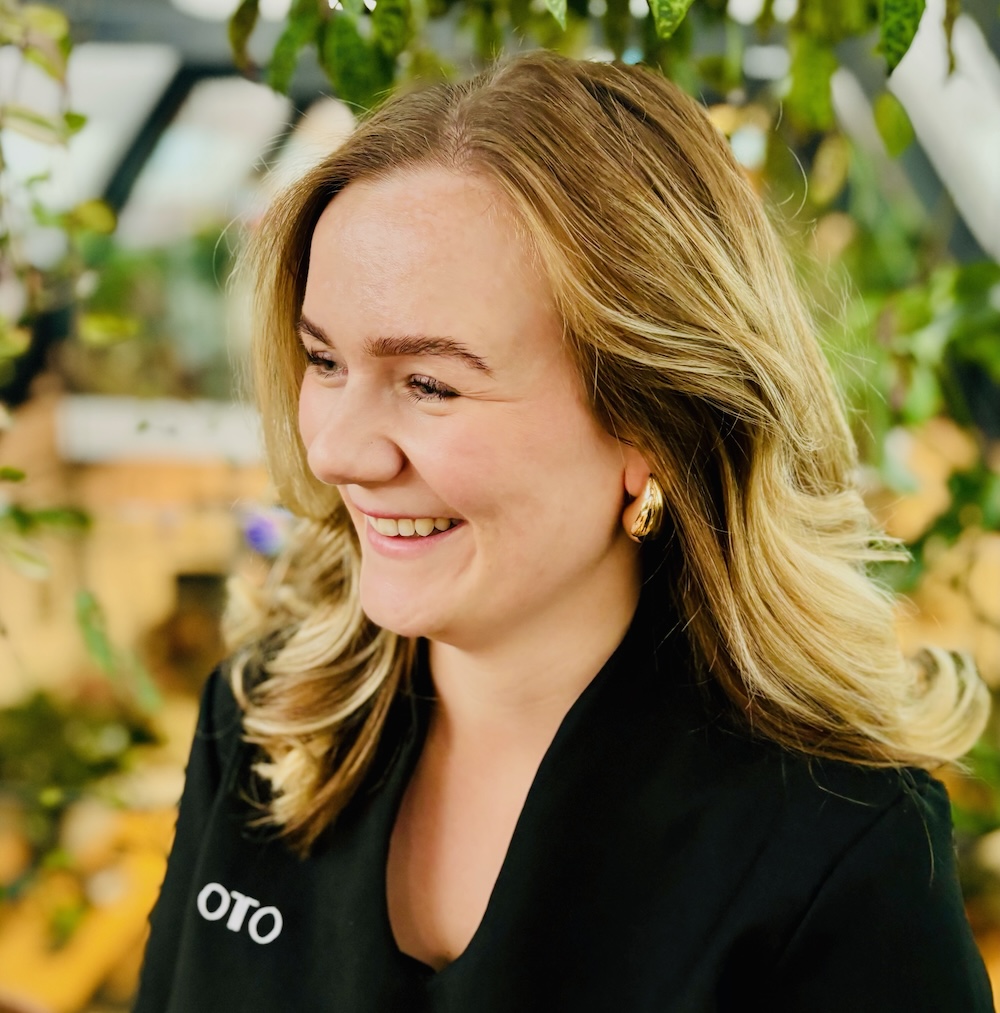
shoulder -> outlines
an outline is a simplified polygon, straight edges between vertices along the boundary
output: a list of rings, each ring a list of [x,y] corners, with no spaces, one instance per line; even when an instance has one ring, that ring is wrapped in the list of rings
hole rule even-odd
[[[785,851],[789,875],[801,875],[803,886],[813,883],[816,890],[847,863],[857,866],[857,873],[868,876],[884,899],[907,880],[915,890],[931,886],[936,875],[950,872],[953,878],[952,827],[949,800],[944,786],[927,772],[916,768],[884,769],[797,757],[784,757],[781,790],[782,807],[775,830],[774,843]]]
[[[228,783],[243,743],[243,729],[242,712],[231,687],[229,665],[224,661],[209,675],[202,690],[197,721],[187,769],[185,795],[190,795],[198,788],[215,792]]]
[[[989,983],[965,914],[958,877],[949,799],[945,787],[925,769],[881,768],[810,758],[763,743],[728,744],[718,761],[737,765],[718,801],[736,818],[721,821],[728,833],[716,833],[717,855],[739,871],[730,878],[725,904],[737,981],[767,997],[767,1009],[835,1013],[847,1009],[867,1011],[959,1009],[984,1013],[992,1008]]]
[[[786,819],[794,823],[802,823],[813,834],[831,834],[835,828],[841,828],[838,835],[845,847],[892,813],[897,818],[913,823],[914,830],[929,823],[945,823],[950,829],[950,813],[947,794],[943,785],[925,770],[911,767],[877,767],[865,764],[830,760],[774,749],[767,765],[762,787],[770,780],[784,802]]]
[[[956,889],[950,805],[945,787],[927,771],[912,767],[889,768],[817,758],[743,735],[710,720],[696,727],[688,722],[685,746],[680,752],[686,782],[702,796],[702,823],[742,870],[740,892],[746,890],[748,907],[777,914],[786,925],[792,925],[826,883],[847,865],[877,886],[876,893],[888,901],[893,890],[933,891],[939,877],[946,877],[950,889]],[[660,779],[678,776],[676,763]]]
[[[228,662],[224,662],[211,672],[202,690],[196,734],[196,738],[210,744],[225,748],[225,745],[242,734],[242,712],[232,690],[230,667]]]
[[[818,809],[816,824],[806,836],[822,860],[807,872],[808,887],[797,900],[797,910],[774,971],[786,1003],[778,1008],[824,1011],[835,1008],[831,996],[856,995],[861,1010],[934,1009],[993,1010],[989,983],[965,914],[958,878],[948,795],[943,785],[924,771],[906,770],[846,779],[856,795]],[[806,865],[792,852],[785,859],[793,871]]]
[[[873,843],[888,835],[905,849],[904,862],[916,874],[930,876],[943,851],[951,851],[952,829],[949,799],[945,787],[926,770],[910,767],[882,767],[825,759],[794,752],[768,742],[743,740],[724,734],[709,735],[719,752],[718,762],[733,764],[733,774],[723,779],[731,796],[747,793],[751,806],[768,815],[762,849],[783,865],[785,880],[797,880],[801,890],[822,881],[847,856],[877,855]],[[721,747],[720,739],[737,739]]]

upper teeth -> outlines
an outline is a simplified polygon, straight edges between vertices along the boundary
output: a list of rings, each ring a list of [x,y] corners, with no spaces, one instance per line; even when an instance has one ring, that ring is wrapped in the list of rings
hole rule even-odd
[[[407,537],[416,535],[425,536],[432,534],[435,530],[444,531],[450,528],[453,522],[448,518],[389,518],[368,516],[368,522],[381,534],[392,537],[401,536]]]

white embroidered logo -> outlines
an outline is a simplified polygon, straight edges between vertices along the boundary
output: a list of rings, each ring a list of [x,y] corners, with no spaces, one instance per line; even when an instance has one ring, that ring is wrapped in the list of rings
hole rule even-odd
[[[247,922],[247,931],[253,941],[261,945],[270,943],[280,934],[283,924],[281,913],[275,906],[260,907],[259,901],[236,890],[228,890],[219,883],[212,882],[203,887],[197,898],[197,908],[202,917],[210,921],[218,921],[227,916],[226,928],[236,933],[242,929],[248,911],[252,908],[256,909]],[[268,931],[261,931],[263,921]]]

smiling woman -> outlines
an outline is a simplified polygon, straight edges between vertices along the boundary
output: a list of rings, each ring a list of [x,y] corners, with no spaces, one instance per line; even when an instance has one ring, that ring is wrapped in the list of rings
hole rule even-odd
[[[380,627],[486,658],[544,630],[554,632],[552,612],[576,616],[618,612],[617,640],[634,609],[639,586],[638,555],[619,521],[625,493],[636,494],[649,473],[636,450],[619,442],[600,425],[585,398],[546,283],[496,188],[478,177],[440,167],[426,167],[352,185],[319,216],[312,238],[300,330],[307,359],[299,400],[299,427],[311,475],[339,491],[361,543],[360,602],[367,617]],[[415,533],[418,523],[448,518],[447,531]],[[576,503],[573,523],[568,523],[561,502]]]
[[[866,566],[895,554],[873,528],[854,483],[855,453],[824,363],[762,208],[700,108],[649,71],[531,54],[460,86],[444,85],[392,99],[329,158],[276,201],[255,239],[256,385],[273,479],[302,526],[263,592],[235,594],[229,620],[235,655],[207,687],[170,865],[153,923],[138,1010],[548,1011],[793,1011],[993,1009],[956,886],[946,793],[926,771],[962,754],[985,720],[985,694],[975,674],[940,651],[907,663],[894,638],[891,601],[866,577]]]

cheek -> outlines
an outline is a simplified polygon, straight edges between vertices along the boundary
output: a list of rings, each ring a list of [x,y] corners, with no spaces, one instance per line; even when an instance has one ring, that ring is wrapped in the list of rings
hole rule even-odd
[[[480,523],[498,522],[534,533],[575,523],[577,517],[594,524],[618,513],[624,495],[622,447],[577,406],[565,404],[526,415],[523,410],[483,411],[438,441],[428,442],[422,457],[423,478],[460,514]]]
[[[322,411],[322,406],[316,392],[306,378],[303,382],[299,394],[297,419],[299,433],[303,444],[307,451],[321,427]]]

